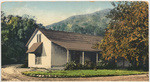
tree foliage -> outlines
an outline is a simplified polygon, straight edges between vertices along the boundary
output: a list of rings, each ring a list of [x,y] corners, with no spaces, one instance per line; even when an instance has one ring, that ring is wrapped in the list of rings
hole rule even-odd
[[[38,26],[40,25],[36,24],[36,21],[32,18],[27,15],[21,16],[23,17],[19,16],[15,16],[11,15],[6,16],[4,12],[2,12],[1,17],[1,26],[2,26],[1,30],[2,40],[1,38],[2,52],[2,64],[7,64],[12,63],[21,62],[26,58],[24,58],[26,54],[25,53],[27,49],[26,49],[25,45],[35,29],[36,28],[40,27]]]
[[[127,60],[130,61],[133,66],[147,66],[148,68],[148,3],[144,2],[139,2],[133,1],[135,2],[117,2],[113,3],[114,9],[112,9],[107,17],[112,19],[111,20],[109,25],[107,28],[104,39],[102,44],[99,43],[95,46],[98,48],[102,48],[103,52],[102,50],[103,57],[107,60],[108,60],[114,57],[117,59],[117,57],[123,57]]]

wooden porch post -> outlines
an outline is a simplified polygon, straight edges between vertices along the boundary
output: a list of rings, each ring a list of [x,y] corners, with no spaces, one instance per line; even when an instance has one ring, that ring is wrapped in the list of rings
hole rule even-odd
[[[70,57],[69,50],[67,50],[67,63],[70,62]]]
[[[98,53],[96,53],[96,66],[98,63]]]
[[[82,65],[84,65],[84,52],[82,52]]]

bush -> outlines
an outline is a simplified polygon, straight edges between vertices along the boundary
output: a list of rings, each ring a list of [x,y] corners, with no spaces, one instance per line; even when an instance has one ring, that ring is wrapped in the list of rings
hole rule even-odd
[[[82,69],[92,69],[96,68],[96,66],[93,62],[87,61],[86,60],[84,65],[83,65],[80,63],[75,63],[75,61],[70,61],[72,62],[67,63],[65,67],[65,70],[69,70]]]
[[[67,63],[65,67],[65,70],[69,70],[76,69],[77,66],[75,62],[73,61],[68,63]]]
[[[76,69],[83,69],[83,65],[80,63],[79,62],[76,66]]]
[[[85,64],[83,65],[84,69],[92,69],[96,66],[93,62],[89,61],[85,61]]]
[[[148,71],[150,70],[146,67],[137,66],[139,67],[137,67],[131,66],[126,68],[129,70],[139,70]]]
[[[116,69],[117,67],[117,65],[113,63],[113,60],[108,61],[106,60],[102,60],[97,64],[97,68],[100,69]]]

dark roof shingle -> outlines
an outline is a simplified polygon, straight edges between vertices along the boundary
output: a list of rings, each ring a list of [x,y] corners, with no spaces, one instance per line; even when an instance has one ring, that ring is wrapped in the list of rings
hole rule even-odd
[[[84,34],[80,34],[71,32],[67,32],[59,31],[49,30],[38,28],[38,30],[39,30],[50,40],[54,43],[55,43],[67,49],[72,50],[87,51],[101,51],[97,49],[93,49],[92,47],[95,43],[100,42],[102,42],[100,41],[104,38],[103,37],[90,35]]]

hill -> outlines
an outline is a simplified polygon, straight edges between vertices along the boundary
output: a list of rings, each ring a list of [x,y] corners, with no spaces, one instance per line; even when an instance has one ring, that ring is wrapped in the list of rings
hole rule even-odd
[[[104,36],[105,32],[105,28],[107,28],[108,24],[110,20],[110,18],[109,20],[106,16],[110,11],[112,9],[104,9],[106,10],[101,10],[90,14],[78,15],[72,16],[64,20],[57,23],[56,23],[46,26],[47,29],[56,30],[60,31],[73,32],[77,33],[86,34],[95,35]]]

